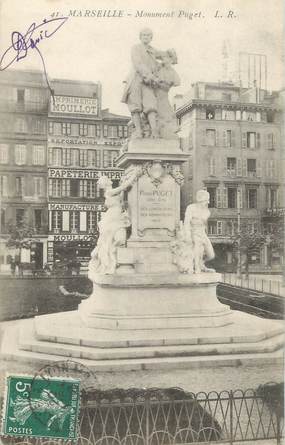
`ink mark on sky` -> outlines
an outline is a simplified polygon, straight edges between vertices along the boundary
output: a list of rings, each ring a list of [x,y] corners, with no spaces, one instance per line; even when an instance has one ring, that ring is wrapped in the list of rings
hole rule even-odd
[[[18,62],[28,56],[29,48],[37,51],[41,59],[47,84],[53,97],[53,94],[48,80],[46,68],[43,56],[38,46],[41,41],[51,37],[61,28],[68,18],[69,17],[59,17],[61,18],[44,19],[41,24],[32,23],[28,29],[24,34],[18,31],[13,31],[11,35],[11,45],[3,54],[0,59],[0,72],[10,67],[13,63]]]

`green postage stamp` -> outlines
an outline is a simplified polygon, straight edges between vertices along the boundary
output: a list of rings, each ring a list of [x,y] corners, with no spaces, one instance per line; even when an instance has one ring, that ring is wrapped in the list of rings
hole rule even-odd
[[[78,428],[78,420],[80,405],[80,381],[72,378],[47,377],[41,376],[34,377],[30,376],[13,376],[7,376],[6,383],[6,390],[4,404],[1,434],[9,436],[18,436],[52,438],[72,440],[77,438]]]

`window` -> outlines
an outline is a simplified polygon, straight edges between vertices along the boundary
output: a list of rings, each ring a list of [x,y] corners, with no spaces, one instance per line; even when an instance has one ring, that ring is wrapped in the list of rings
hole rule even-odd
[[[71,231],[75,231],[79,230],[79,211],[71,211],[70,214],[70,227]]]
[[[255,112],[249,112],[248,110],[247,115],[247,120],[250,121],[251,121],[251,122],[256,120],[256,116]]]
[[[101,137],[101,126],[100,125],[96,125],[96,135],[97,137]]]
[[[248,189],[247,192],[247,207],[251,209],[256,209],[257,207],[257,189]]]
[[[275,149],[275,135],[273,133],[269,133],[267,136],[267,146],[269,150],[271,150]]]
[[[70,195],[70,179],[63,179],[62,182],[62,196],[65,197],[69,197]]]
[[[62,135],[70,135],[71,133],[71,123],[64,123],[60,124],[62,125]]]
[[[118,127],[116,126],[108,126],[108,137],[113,138],[117,138],[118,136]]]
[[[115,150],[104,150],[103,157],[103,167],[105,168],[110,167],[114,167],[115,165],[115,161],[117,158],[119,154],[119,151]]]
[[[211,235],[216,235],[217,233],[217,222],[215,221],[208,221],[208,234]]]
[[[235,233],[235,222],[233,221],[227,221],[226,226],[226,234],[229,236],[233,236]]]
[[[70,196],[75,197],[79,197],[79,189],[80,181],[79,181],[76,179],[71,179],[70,182]]]
[[[53,148],[52,151],[52,165],[55,166],[61,166],[62,164],[62,152],[61,148]]]
[[[53,125],[53,131],[54,129],[53,134],[56,135],[61,135],[61,123],[57,122],[54,122]]]
[[[232,158],[231,156],[231,158],[227,158],[227,175],[231,176],[235,176],[236,174],[236,169],[237,163],[236,158]]]
[[[86,149],[80,149],[79,156],[79,163],[81,167],[87,167],[88,165],[88,150]]]
[[[278,206],[278,192],[277,188],[267,187],[266,190],[266,207],[271,209],[279,207]]]
[[[216,206],[216,188],[214,187],[207,187],[207,190],[210,196],[209,199],[209,208],[215,208]]]
[[[211,108],[207,108],[206,111],[206,119],[210,120],[215,119],[215,109]]]
[[[227,190],[228,200],[228,208],[237,208],[237,190],[238,189],[229,187]]]
[[[61,179],[50,179],[50,188],[49,192],[50,196],[55,197],[61,197]]]
[[[88,125],[86,124],[79,124],[79,135],[82,136],[87,136],[88,134]]]
[[[224,138],[224,146],[227,147],[231,147],[232,145],[232,131],[230,130],[224,130],[223,136]]]
[[[127,138],[128,136],[128,126],[124,126],[123,129],[124,138]]]
[[[5,175],[1,175],[0,178],[0,195],[1,197],[5,197],[8,196],[8,177]]]
[[[54,132],[54,124],[53,122],[49,122],[48,125],[48,132],[51,136]]]
[[[2,208],[1,209],[1,227],[2,231],[5,231],[6,219],[6,210]]]
[[[32,122],[32,130],[34,134],[43,134],[45,130],[45,125],[43,120],[39,119],[34,119]]]
[[[24,178],[21,176],[15,178],[16,182],[16,186],[15,191],[16,189],[16,195],[19,196],[23,196],[24,188]]]
[[[24,222],[25,214],[25,210],[21,208],[16,208],[16,224],[17,226],[22,224]]]
[[[34,217],[35,225],[36,229],[40,229],[42,225],[42,210],[40,209],[35,209],[34,212]]]
[[[0,144],[0,163],[3,164],[7,164],[8,162],[8,144]]]
[[[74,166],[79,166],[79,149],[71,149],[71,165]]]
[[[60,211],[52,211],[52,229],[55,230],[61,230],[62,228],[62,212]]]
[[[229,93],[222,93],[222,100],[226,102],[231,102],[231,94]]]
[[[70,166],[71,160],[71,149],[69,148],[63,148],[62,151],[62,165],[65,166]]]
[[[274,121],[274,111],[270,110],[268,111],[267,112],[267,122],[269,123],[273,123]]]
[[[26,133],[27,131],[27,124],[25,119],[23,118],[17,118],[15,122],[15,132],[20,133]]]
[[[260,133],[252,132],[248,132],[246,133],[242,133],[242,148],[250,148],[252,149],[256,148],[260,148]]]
[[[44,146],[40,145],[34,145],[33,148],[33,165],[45,165]]]
[[[96,130],[95,125],[88,125],[88,135],[91,137],[95,137],[96,135]]]
[[[39,197],[44,196],[44,187],[43,178],[41,177],[34,177],[34,195]]]
[[[87,212],[87,230],[90,231],[95,232],[97,228],[97,215],[95,211],[91,211]]]
[[[95,198],[97,193],[97,181],[93,180],[89,180],[87,186],[87,196],[90,198]]]
[[[215,146],[216,144],[216,130],[212,129],[207,129],[206,132],[206,144],[209,146]]]
[[[103,125],[103,135],[104,137],[108,137],[108,125]]]
[[[15,163],[18,165],[22,165],[26,164],[26,147],[27,146],[18,144],[16,145],[15,146]]]
[[[248,176],[255,177],[256,175],[256,159],[247,159],[247,172]]]
[[[100,167],[100,151],[98,150],[88,150],[88,167]]]
[[[227,110],[223,109],[222,112],[222,120],[235,120],[236,116],[236,115],[235,111],[231,110]]]
[[[20,104],[24,104],[25,100],[25,90],[23,89],[17,89],[17,103]]]

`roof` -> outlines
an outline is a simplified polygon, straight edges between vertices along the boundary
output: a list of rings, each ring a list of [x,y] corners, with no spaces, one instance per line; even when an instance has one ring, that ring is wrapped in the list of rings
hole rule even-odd
[[[109,112],[109,109],[103,109],[102,112],[102,118],[105,119],[120,119],[129,121],[130,120],[130,116],[116,114]]]

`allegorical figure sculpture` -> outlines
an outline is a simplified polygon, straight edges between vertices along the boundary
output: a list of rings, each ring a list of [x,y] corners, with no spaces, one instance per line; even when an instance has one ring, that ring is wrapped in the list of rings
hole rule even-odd
[[[210,269],[205,266],[205,261],[209,261],[215,257],[214,251],[211,242],[208,237],[206,232],[207,222],[210,215],[210,212],[208,208],[209,200],[209,193],[205,190],[199,190],[196,195],[196,202],[187,206],[184,221],[184,228],[186,241],[192,244],[193,252],[193,265],[194,273],[207,272],[214,272],[214,270]]]
[[[131,52],[132,70],[126,83],[125,90],[121,101],[128,104],[135,130],[132,137],[136,138],[149,137],[156,138],[161,137],[165,137],[165,132],[160,133],[161,126],[160,121],[163,119],[166,112],[169,118],[170,105],[168,101],[168,92],[171,86],[179,85],[180,81],[178,75],[170,65],[177,62],[174,50],[163,51],[159,51],[150,46],[153,35],[151,29],[143,29],[140,33],[141,44],[134,45]]]
[[[193,274],[191,273],[210,272],[214,272],[214,269],[206,268],[205,262],[213,259],[215,255],[211,242],[208,237],[206,232],[207,222],[210,215],[210,212],[208,208],[209,198],[209,193],[205,190],[198,190],[196,197],[197,202],[189,205],[186,210],[184,224],[181,222],[176,238],[171,244],[171,250],[173,254],[173,261],[177,266],[178,270],[182,273]]]
[[[99,236],[97,244],[91,255],[91,260],[89,264],[89,270],[91,273],[112,274],[115,272],[117,263],[116,258],[116,253],[117,247],[126,245],[126,228],[130,226],[130,219],[127,211],[123,209],[123,191],[127,189],[133,182],[136,176],[136,173],[125,180],[122,185],[116,188],[112,188],[112,181],[106,176],[102,176],[98,181],[98,187],[104,190],[106,211],[103,215],[101,220],[98,225],[99,229]]]

